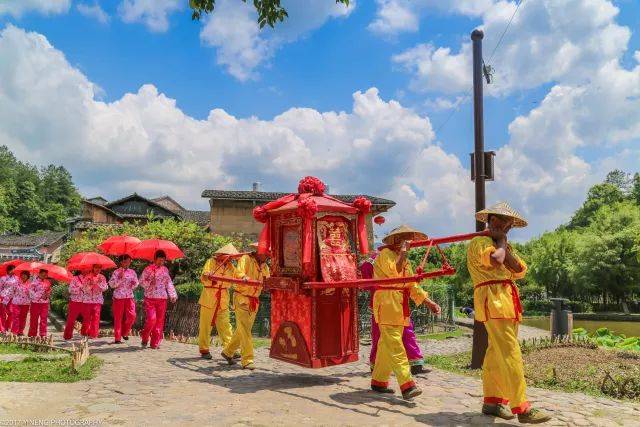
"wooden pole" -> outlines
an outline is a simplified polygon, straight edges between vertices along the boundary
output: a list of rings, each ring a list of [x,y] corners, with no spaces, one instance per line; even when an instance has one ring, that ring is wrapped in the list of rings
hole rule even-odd
[[[484,146],[483,105],[483,73],[482,40],[485,34],[480,30],[476,29],[471,34],[473,49],[473,75],[474,97],[474,145],[475,204],[476,212],[484,209],[486,201],[485,196]],[[473,369],[481,369],[488,344],[488,337],[484,323],[474,321],[473,335],[472,358],[470,367]],[[484,230],[485,224],[476,220],[476,231],[480,232]]]

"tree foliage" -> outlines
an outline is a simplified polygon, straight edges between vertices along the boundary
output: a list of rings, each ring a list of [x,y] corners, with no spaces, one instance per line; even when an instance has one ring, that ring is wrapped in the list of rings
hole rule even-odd
[[[30,164],[19,161],[6,146],[0,146],[0,233],[9,232],[16,232],[29,233],[41,230],[65,230],[67,218],[77,215],[80,207],[81,197],[76,188],[68,171],[62,166],[50,165],[40,169]]]
[[[284,21],[288,16],[286,9],[281,4],[281,0],[253,0],[253,4],[258,14],[258,23],[262,29],[266,24],[273,28],[276,23]],[[189,3],[192,10],[192,20],[199,20],[203,14],[210,14],[215,10],[216,0],[190,0]],[[348,7],[350,0],[335,0],[336,3],[341,3]],[[248,0],[241,0],[246,3]]]

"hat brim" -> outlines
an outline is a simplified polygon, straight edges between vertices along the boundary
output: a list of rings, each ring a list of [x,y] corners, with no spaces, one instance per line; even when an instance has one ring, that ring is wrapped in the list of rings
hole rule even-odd
[[[528,222],[522,218],[503,212],[492,211],[486,210],[482,210],[484,211],[477,212],[475,216],[477,221],[485,223],[488,223],[488,219],[490,215],[499,216],[509,218],[513,220],[513,227],[518,228],[523,228],[528,226]]]
[[[428,238],[426,234],[416,231],[407,231],[405,232],[393,233],[383,238],[383,243],[390,245],[395,243],[399,241],[405,241],[409,240],[413,241],[418,240],[424,240]]]

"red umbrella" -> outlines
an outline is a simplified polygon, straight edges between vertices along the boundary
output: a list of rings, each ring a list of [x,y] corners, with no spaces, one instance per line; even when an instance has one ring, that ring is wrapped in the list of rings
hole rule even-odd
[[[130,255],[131,250],[135,248],[141,241],[137,238],[131,236],[123,235],[119,235],[115,236],[111,236],[97,247],[103,252],[108,255],[120,256],[125,254]]]
[[[67,270],[84,270],[91,269],[95,265],[99,265],[101,269],[107,269],[116,268],[116,263],[108,257],[104,255],[93,252],[81,252],[74,255],[67,261]]]
[[[41,269],[47,271],[49,278],[59,281],[69,282],[71,280],[71,276],[68,271],[64,268],[56,265],[37,262],[23,262],[22,264],[18,265],[14,271],[18,275],[24,271],[28,272],[32,274],[38,273]]]
[[[11,260],[0,264],[0,277],[6,275],[7,273],[7,268],[10,266],[14,266],[14,267],[25,262],[25,261],[17,259],[15,260]]]
[[[131,255],[133,258],[153,261],[155,253],[160,250],[164,251],[167,257],[167,260],[172,260],[184,257],[184,254],[176,244],[170,241],[157,239],[143,240],[136,248],[131,251]]]

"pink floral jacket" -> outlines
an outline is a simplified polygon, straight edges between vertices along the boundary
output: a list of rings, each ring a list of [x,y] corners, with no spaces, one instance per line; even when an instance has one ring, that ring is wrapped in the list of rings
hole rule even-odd
[[[101,274],[94,275],[91,273],[80,275],[83,289],[83,298],[81,302],[93,304],[103,304],[104,302],[103,293],[108,287],[105,276]]]
[[[140,281],[141,286],[144,288],[144,294],[145,298],[152,298],[165,299],[169,298],[173,299],[177,299],[177,294],[168,270],[166,266],[157,267],[156,265],[152,264],[145,268],[141,276]]]
[[[129,269],[117,268],[112,274],[109,281],[109,285],[113,290],[113,299],[119,299],[134,298],[133,290],[139,285],[137,275],[133,269]]]
[[[29,295],[30,281],[22,282],[19,278],[18,280],[13,281],[5,288],[5,292],[3,296],[3,303],[8,304],[10,303],[14,305],[30,305],[30,300]]]
[[[69,287],[70,301],[75,302],[83,302],[84,293],[83,288],[83,284],[81,280],[81,275],[76,275],[78,276],[74,276],[70,282]]]
[[[42,280],[38,277],[36,277],[31,281],[31,285],[29,291],[29,296],[32,303],[49,303],[49,301],[51,290],[51,282],[47,279]]]
[[[5,305],[9,302],[5,295],[11,287],[15,285],[15,282],[19,282],[19,278],[14,275],[7,275],[0,277],[0,302],[6,301]]]

